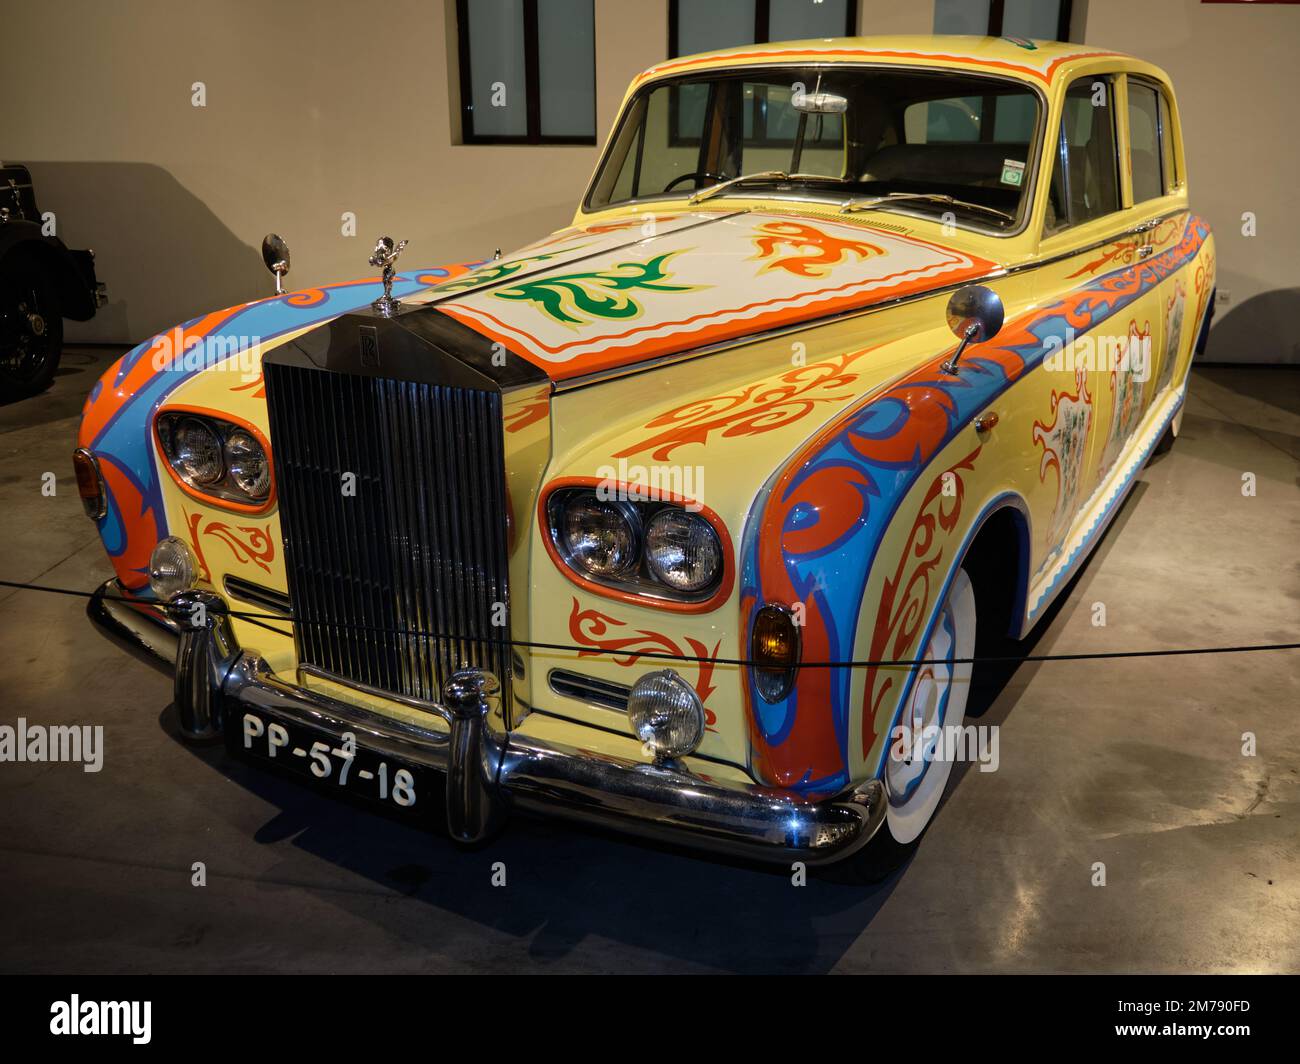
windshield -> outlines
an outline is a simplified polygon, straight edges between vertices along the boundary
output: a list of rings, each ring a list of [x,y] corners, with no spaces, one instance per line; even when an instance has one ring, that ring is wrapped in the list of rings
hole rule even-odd
[[[1030,151],[1039,124],[1040,96],[1028,85],[1006,79],[957,73],[878,68],[780,68],[709,74],[657,83],[640,90],[631,101],[588,195],[586,209],[595,210],[632,201],[683,198],[744,175],[755,175],[696,199],[773,193],[817,197],[859,208],[955,215],[960,221],[999,230],[1015,229],[1026,206]]]

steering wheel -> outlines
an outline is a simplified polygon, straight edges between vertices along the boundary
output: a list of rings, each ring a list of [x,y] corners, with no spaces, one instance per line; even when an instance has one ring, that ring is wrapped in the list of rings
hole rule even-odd
[[[714,179],[715,183],[727,180],[725,175],[720,174],[708,171],[695,171],[689,173],[683,174],[673,179],[663,188],[662,192],[667,193],[680,183],[687,180],[706,178]]]

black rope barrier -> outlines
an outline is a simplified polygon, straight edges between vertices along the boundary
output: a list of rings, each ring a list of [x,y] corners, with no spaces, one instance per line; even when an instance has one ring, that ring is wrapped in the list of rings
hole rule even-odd
[[[340,627],[416,639],[425,639],[576,653],[584,656],[607,655],[745,667],[773,667],[752,659],[680,654],[663,651],[647,651],[576,644],[567,644],[450,634],[433,631],[351,623],[344,625],[331,622],[298,621],[290,615],[256,613],[227,609],[223,613],[231,618],[245,620],[283,635],[289,634],[260,622],[275,621],[285,624],[308,624],[318,627],[336,628]],[[943,659],[948,664],[1007,663],[1130,659],[1300,650],[1300,642],[1207,647],[1017,655],[991,655]],[[796,668],[911,668],[934,663],[928,659],[895,659],[799,662]],[[0,579],[0,587],[43,592],[87,599],[96,597],[98,593]],[[132,605],[153,605],[150,601],[123,595],[98,595],[103,600],[123,602]]]

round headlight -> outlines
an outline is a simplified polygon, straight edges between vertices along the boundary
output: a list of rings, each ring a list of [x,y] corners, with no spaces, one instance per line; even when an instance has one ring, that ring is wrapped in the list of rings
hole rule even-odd
[[[592,495],[578,495],[565,504],[561,518],[560,533],[568,560],[577,567],[593,575],[611,576],[626,570],[635,560],[638,543],[634,511],[625,504],[601,500]]]
[[[193,554],[185,542],[175,537],[166,537],[157,544],[151,555],[149,569],[150,588],[158,599],[166,601],[179,592],[193,588],[196,578],[196,569]]]
[[[263,448],[253,435],[243,429],[236,429],[227,437],[224,450],[225,464],[231,480],[242,491],[254,500],[264,499],[269,492],[271,475],[269,462]]]
[[[716,532],[707,520],[701,516],[681,509],[671,508],[659,511],[649,522],[646,533],[646,560],[651,573],[662,582],[677,591],[696,592],[704,590],[716,581],[722,562],[722,549]]]
[[[639,739],[651,749],[657,761],[685,756],[697,748],[704,735],[705,721],[703,708],[695,691],[679,674],[670,669],[646,673],[635,682],[629,695],[627,713],[633,731]]]
[[[224,472],[221,441],[213,430],[196,418],[185,418],[176,425],[172,435],[172,461],[177,471],[191,483],[197,485],[210,485],[220,480]]]

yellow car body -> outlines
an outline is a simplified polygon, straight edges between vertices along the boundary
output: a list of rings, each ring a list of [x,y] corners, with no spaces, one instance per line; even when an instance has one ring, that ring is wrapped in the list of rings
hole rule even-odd
[[[1195,346],[1213,302],[1215,246],[1206,224],[1190,212],[1176,99],[1163,71],[1134,57],[1059,43],[916,36],[757,45],[663,62],[633,81],[624,110],[648,87],[702,72],[778,72],[783,69],[959,71],[1029,87],[1042,109],[1020,177],[1027,196],[1019,223],[1000,233],[976,220],[905,208],[840,211],[838,201],[761,187],[697,199],[698,188],[596,208],[586,198],[568,228],[481,266],[400,271],[394,291],[410,307],[431,307],[545,376],[505,397],[502,418],[510,525],[510,699],[489,724],[499,734],[594,758],[623,770],[667,774],[749,796],[776,795],[796,808],[841,800],[883,777],[890,735],[914,697],[919,670],[909,666],[803,667],[788,698],[773,706],[757,697],[748,666],[755,610],[765,602],[800,611],[803,662],[909,660],[923,655],[961,560],[982,535],[1005,559],[1007,635],[1027,634],[1087,556],[1155,446],[1176,428]],[[275,455],[277,438],[267,404],[261,356],[327,330],[379,293],[376,280],[289,294],[208,316],[144,344],[107,373],[88,401],[79,445],[96,459],[110,501],[99,523],[118,575],[109,592],[139,599],[116,612],[148,612],[148,555],[165,534],[189,544],[202,586],[253,617],[232,619],[234,638],[286,691],[307,690],[405,726],[446,733],[453,725],[416,704],[308,669],[296,626],[231,593],[231,579],[292,595],[280,501],[236,508],[186,489],[158,448],[153,419],[164,410],[206,412],[250,427]],[[722,531],[728,570],[707,602],[664,602],[582,578],[556,552],[546,529],[546,500],[557,487],[610,482],[659,486],[702,504]],[[1115,117],[1119,209],[1079,224],[1049,228],[1052,174],[1067,89],[1103,78]],[[693,754],[658,769],[621,712],[554,682],[555,670],[626,688],[648,671],[670,667],[693,687],[706,713],[706,732]],[[1160,195],[1134,202],[1127,95],[1136,84],[1155,88],[1164,102],[1165,181]],[[950,295],[970,283],[991,288],[1006,310],[1000,332],[965,349],[954,373],[941,368],[957,346],[944,314]],[[157,368],[221,336],[255,340],[186,374]],[[1105,351],[1148,351],[1146,367],[1115,366]],[[818,844],[795,834],[773,853],[813,854]],[[299,408],[300,417],[332,419],[330,411]],[[728,849],[724,832],[695,840]],[[607,819],[639,831],[624,812]]]

